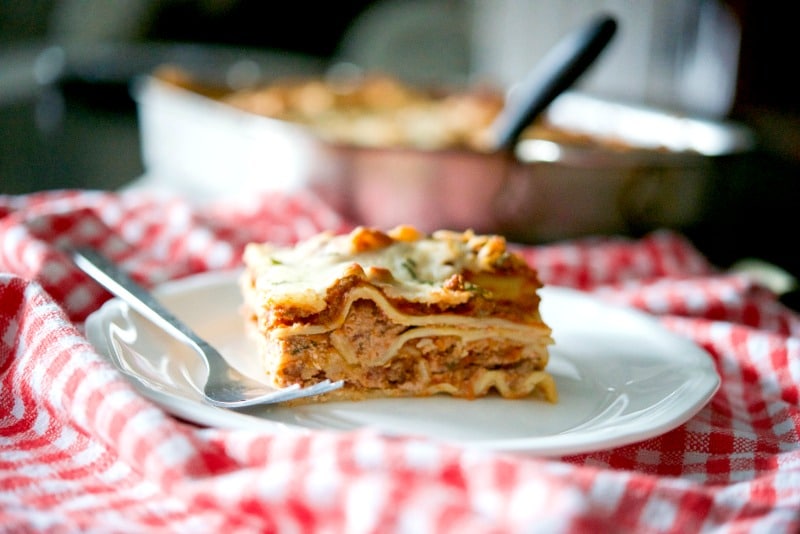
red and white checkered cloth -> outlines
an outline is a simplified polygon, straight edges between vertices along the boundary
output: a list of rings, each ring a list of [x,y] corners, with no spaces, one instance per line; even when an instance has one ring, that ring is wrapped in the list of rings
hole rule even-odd
[[[195,207],[179,199],[142,194],[75,191],[0,197],[0,532],[412,532],[798,532],[800,524],[800,318],[780,305],[771,293],[742,277],[717,271],[680,235],[660,231],[642,239],[598,238],[521,249],[547,284],[571,286],[657,314],[668,328],[691,338],[713,355],[723,384],[709,404],[686,424],[659,437],[612,450],[557,459],[479,452],[412,438],[387,438],[368,431],[275,434],[203,428],[175,419],[139,395],[82,335],[82,321],[109,296],[75,269],[58,248],[63,244],[95,246],[146,284],[237,265],[243,245],[250,240],[293,241],[324,229],[347,230],[348,223],[311,196],[251,198],[241,203]]]

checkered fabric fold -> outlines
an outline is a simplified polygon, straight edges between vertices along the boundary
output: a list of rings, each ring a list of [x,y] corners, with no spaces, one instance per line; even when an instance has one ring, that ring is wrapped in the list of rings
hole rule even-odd
[[[657,316],[665,327],[693,340],[711,355],[723,380],[719,392],[693,419],[664,435],[615,449],[554,459],[470,450],[410,437],[386,437],[369,431],[284,433],[203,428],[174,418],[141,396],[84,338],[83,320],[110,296],[73,267],[62,251],[64,246],[92,245],[148,286],[200,272],[236,267],[245,243],[252,240],[290,243],[324,229],[347,231],[349,223],[316,198],[303,192],[290,196],[267,195],[198,207],[177,198],[130,192],[59,191],[20,196],[0,196],[0,532],[439,532],[798,532],[800,524],[800,317],[780,305],[773,295],[747,278],[715,269],[683,236],[659,231],[640,239],[605,237],[518,248],[547,284],[579,288],[611,303],[630,305]]]

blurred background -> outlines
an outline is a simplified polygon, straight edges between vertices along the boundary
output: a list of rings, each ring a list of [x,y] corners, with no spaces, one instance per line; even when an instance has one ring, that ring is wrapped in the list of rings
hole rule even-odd
[[[800,258],[792,232],[798,227],[794,218],[800,185],[800,92],[792,58],[797,51],[795,7],[791,4],[740,0],[568,0],[338,0],[334,2],[267,2],[253,0],[0,0],[0,193],[14,194],[65,187],[118,189],[144,174],[136,104],[131,90],[139,76],[168,61],[198,70],[221,70],[240,79],[294,72],[322,72],[340,62],[391,72],[411,82],[468,84],[484,78],[506,87],[522,77],[561,34],[599,11],[612,13],[620,23],[619,33],[601,61],[580,83],[581,92],[664,109],[689,116],[741,123],[753,131],[756,145],[745,153],[715,160],[717,178],[702,220],[682,229],[717,265],[726,266],[744,257],[759,257],[795,273],[800,272]]]

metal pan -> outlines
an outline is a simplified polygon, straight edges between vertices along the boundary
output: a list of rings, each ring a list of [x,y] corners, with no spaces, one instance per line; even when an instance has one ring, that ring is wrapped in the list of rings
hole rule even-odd
[[[187,88],[150,76],[138,87],[137,96],[144,163],[150,180],[204,198],[245,195],[261,191],[311,188],[355,222],[383,227],[411,223],[426,231],[444,228],[496,232],[522,242],[538,242],[590,234],[637,233],[660,227],[681,228],[698,222],[704,216],[716,159],[753,149],[751,132],[741,125],[688,117],[569,92],[559,97],[544,113],[547,128],[535,128],[509,153],[485,153],[464,149],[437,149],[368,147],[339,144],[321,138],[302,125],[246,112]]]

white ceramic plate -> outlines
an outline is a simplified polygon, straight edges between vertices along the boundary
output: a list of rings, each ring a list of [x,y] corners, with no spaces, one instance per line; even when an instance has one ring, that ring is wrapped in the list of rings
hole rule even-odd
[[[506,400],[494,396],[472,401],[443,396],[313,404],[299,407],[273,406],[234,411],[215,408],[202,402],[198,387],[205,379],[205,370],[193,352],[148,323],[119,299],[112,299],[86,320],[89,340],[127,374],[142,393],[176,416],[203,425],[236,428],[264,428],[273,432],[319,429],[345,430],[369,427],[388,434],[418,435],[471,447],[555,456],[588,452],[623,445],[659,435],[685,422],[706,404],[720,385],[711,357],[694,343],[663,328],[655,319],[633,309],[611,306],[585,294],[551,286],[542,290],[542,314],[553,330],[555,340],[548,369],[556,378],[561,399],[556,405],[536,400]],[[255,348],[243,333],[236,273],[219,273],[196,276],[162,286],[156,293],[164,304],[215,346],[242,372],[258,378]]]

